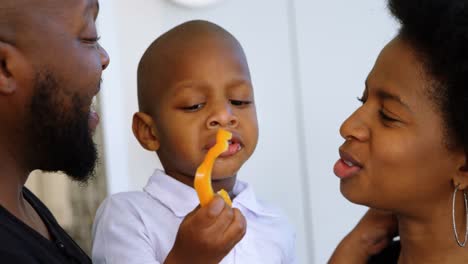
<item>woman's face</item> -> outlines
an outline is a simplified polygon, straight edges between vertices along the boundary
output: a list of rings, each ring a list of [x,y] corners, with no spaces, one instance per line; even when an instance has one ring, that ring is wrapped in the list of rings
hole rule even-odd
[[[378,208],[410,213],[424,212],[426,207],[434,208],[436,203],[446,202],[453,190],[452,179],[459,169],[460,159],[464,158],[462,152],[448,150],[445,139],[446,135],[442,115],[428,92],[431,86],[430,78],[424,72],[421,64],[406,41],[397,36],[383,49],[367,79],[362,99],[363,104],[341,125],[340,132],[345,141],[340,148],[341,159],[335,165],[334,172],[341,180],[340,188],[343,195],[352,202]]]

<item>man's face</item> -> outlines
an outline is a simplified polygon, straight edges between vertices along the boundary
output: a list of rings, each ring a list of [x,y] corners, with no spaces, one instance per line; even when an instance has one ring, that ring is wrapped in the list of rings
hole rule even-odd
[[[97,42],[98,38],[95,23],[98,11],[98,5],[97,0],[50,1],[44,1],[44,14],[32,15],[32,19],[37,19],[42,15],[42,20],[37,29],[26,34],[30,45],[24,46],[25,53],[32,62],[32,75],[29,84],[32,88],[29,97],[28,107],[25,113],[26,156],[28,165],[32,169],[39,169],[47,171],[63,171],[78,181],[86,181],[93,171],[97,159],[96,148],[92,140],[92,135],[98,122],[98,117],[90,108],[93,98],[99,90],[102,71],[107,67],[109,60],[107,54]]]

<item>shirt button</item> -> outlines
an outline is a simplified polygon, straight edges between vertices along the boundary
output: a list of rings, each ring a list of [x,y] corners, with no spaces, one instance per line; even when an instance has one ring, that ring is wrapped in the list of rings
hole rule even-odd
[[[57,242],[57,246],[61,249],[64,249],[65,247],[65,245],[61,242]]]

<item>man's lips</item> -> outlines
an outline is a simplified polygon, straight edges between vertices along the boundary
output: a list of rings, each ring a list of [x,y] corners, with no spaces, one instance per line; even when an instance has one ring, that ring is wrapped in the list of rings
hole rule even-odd
[[[90,106],[88,118],[88,123],[89,129],[91,133],[94,133],[99,123],[100,119],[98,114],[94,109],[96,98],[97,97],[93,97],[92,103]]]
[[[88,123],[89,129],[91,133],[94,133],[99,123],[100,119],[98,114],[94,110],[90,110],[89,113],[88,119]]]
[[[335,175],[342,179],[348,178],[353,176],[362,170],[363,168],[362,164],[356,160],[353,156],[346,152],[340,149],[339,154],[340,152],[340,158],[336,163],[334,167],[334,171]]]

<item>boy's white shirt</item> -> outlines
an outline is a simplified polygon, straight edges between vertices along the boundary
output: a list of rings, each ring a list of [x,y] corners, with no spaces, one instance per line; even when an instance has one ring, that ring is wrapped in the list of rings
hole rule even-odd
[[[93,227],[93,240],[92,259],[95,264],[105,263],[110,264],[150,264],[163,263],[174,243],[179,226],[185,216],[198,205],[198,198],[194,189],[170,177],[160,170],[156,170],[151,177],[143,191],[120,193],[108,197],[98,209]],[[222,261],[221,264],[258,264],[262,263],[273,264],[285,264],[296,263],[295,246],[295,234],[287,219],[275,208],[257,200],[251,187],[243,182],[237,181],[233,190],[236,197],[233,201],[233,206],[241,211],[247,222],[247,231],[244,237]]]

